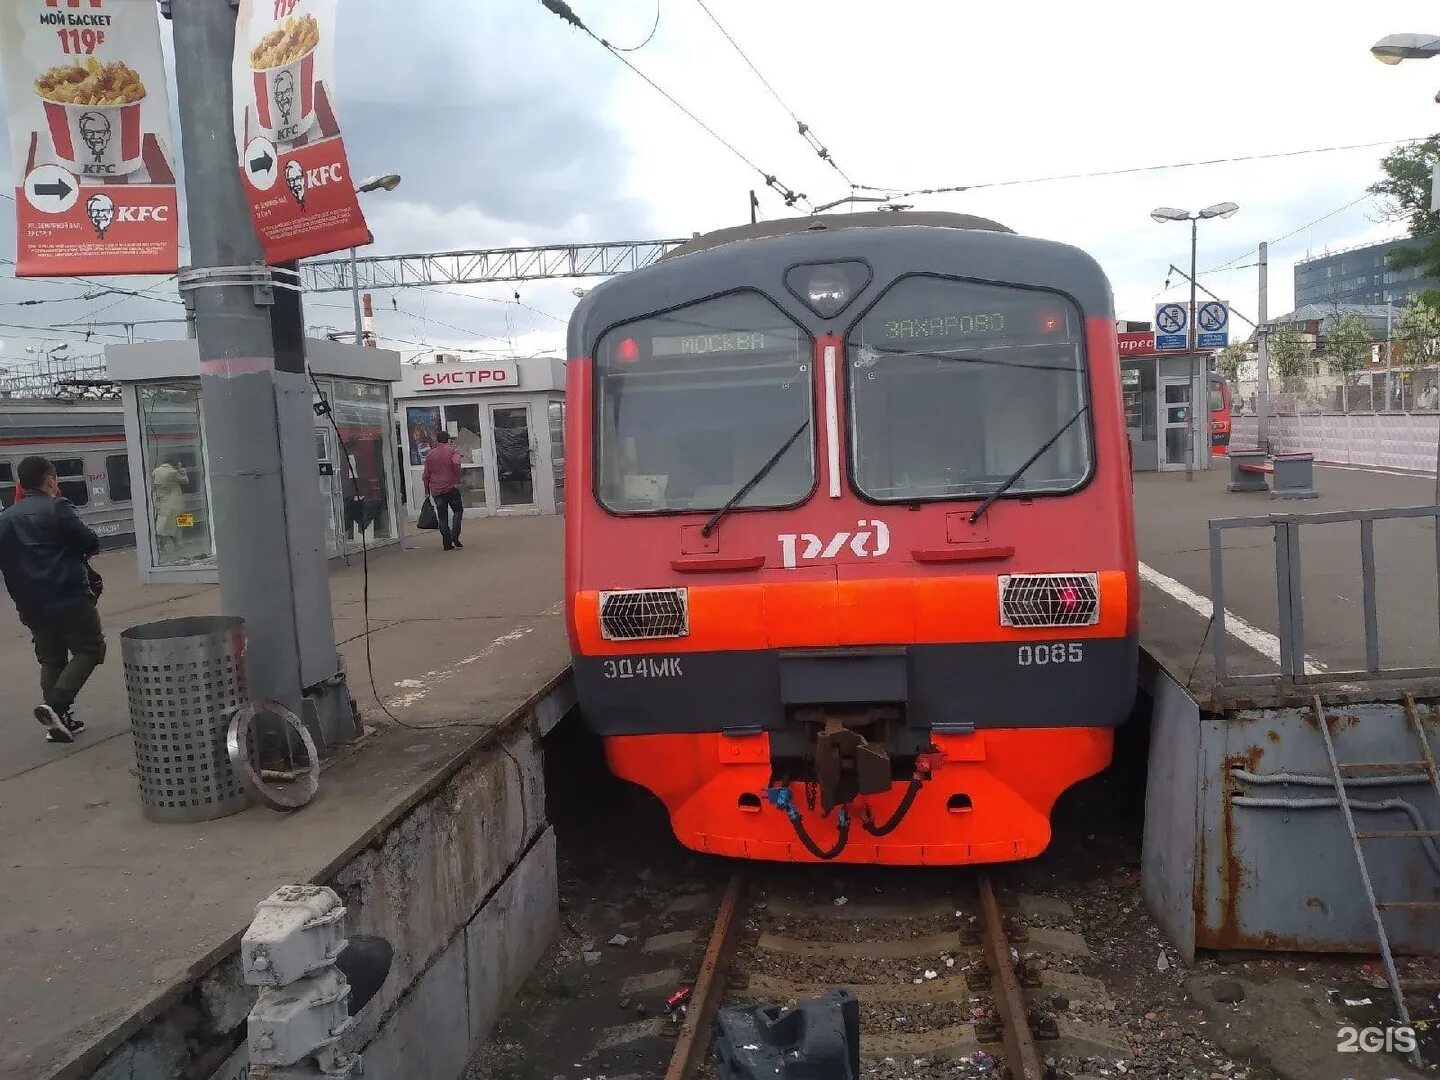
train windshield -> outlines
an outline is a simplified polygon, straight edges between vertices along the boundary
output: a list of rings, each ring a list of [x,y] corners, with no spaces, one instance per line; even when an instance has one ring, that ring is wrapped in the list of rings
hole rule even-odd
[[[854,485],[861,494],[876,501],[979,498],[996,489],[1087,403],[1083,318],[1070,300],[1049,292],[913,275],[896,282],[851,330],[847,353],[851,465]],[[1079,488],[1091,471],[1093,456],[1089,417],[1081,417],[1023,472],[1007,494],[1061,493]]]
[[[745,291],[620,326],[603,335],[595,350],[597,415],[597,496],[613,512],[712,511],[724,506],[811,416],[813,401],[809,372],[813,340],[767,299]],[[802,502],[815,486],[814,435],[795,439],[764,477],[739,503],[739,507],[786,507]]]

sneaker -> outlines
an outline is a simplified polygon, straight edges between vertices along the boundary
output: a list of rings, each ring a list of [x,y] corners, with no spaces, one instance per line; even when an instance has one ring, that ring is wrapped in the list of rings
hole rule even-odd
[[[86,724],[74,716],[72,709],[68,707],[60,712],[62,722],[73,736],[84,732]]]
[[[61,715],[49,706],[44,704],[34,707],[33,714],[37,721],[47,728],[47,741],[59,743],[70,743],[74,741],[72,732],[65,723]]]
[[[463,545],[458,538],[453,541],[453,547],[456,549],[463,549]]]

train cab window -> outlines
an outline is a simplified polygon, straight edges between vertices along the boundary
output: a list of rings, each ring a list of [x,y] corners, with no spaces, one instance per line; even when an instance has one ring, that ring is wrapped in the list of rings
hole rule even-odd
[[[724,505],[783,448],[774,465],[737,506],[744,507],[785,507],[801,503],[814,490],[816,473],[811,375],[812,338],[767,299],[755,292],[739,292],[616,327],[596,344],[596,492],[601,504],[615,512],[712,511]]]
[[[0,462],[0,509],[7,508],[13,504],[15,498],[16,484],[14,466],[11,462]]]
[[[979,498],[1001,485],[1053,436],[1060,435],[1008,490],[1013,494],[1060,493],[1078,488],[1090,473],[1093,457],[1089,418],[1079,412],[1087,400],[1083,317],[1071,302],[1055,293],[913,275],[894,284],[852,329],[847,342],[847,375],[852,481],[862,495],[878,502]]]
[[[130,501],[132,497],[127,454],[118,455],[108,455],[105,459],[109,500],[113,503]]]
[[[58,458],[52,460],[62,496],[78,508],[89,503],[89,491],[83,458]]]

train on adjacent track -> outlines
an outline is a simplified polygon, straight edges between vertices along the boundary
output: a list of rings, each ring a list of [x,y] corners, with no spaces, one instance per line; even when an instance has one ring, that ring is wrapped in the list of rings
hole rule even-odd
[[[42,401],[0,401],[0,509],[14,502],[19,461],[30,455],[44,455],[55,465],[62,494],[75,505],[83,521],[98,535],[103,549],[122,547],[135,543],[134,506],[123,416],[119,404],[76,404]]]
[[[679,842],[694,850],[755,860],[947,865],[1025,860],[1048,846],[1056,798],[1110,763],[1115,730],[1132,710],[1138,670],[1138,581],[1129,465],[1111,287],[1098,264],[1082,251],[960,214],[884,213],[810,217],[701,235],[654,266],[605,281],[585,296],[570,320],[567,396],[566,615],[582,717],[603,739],[610,770],[660,798]]]

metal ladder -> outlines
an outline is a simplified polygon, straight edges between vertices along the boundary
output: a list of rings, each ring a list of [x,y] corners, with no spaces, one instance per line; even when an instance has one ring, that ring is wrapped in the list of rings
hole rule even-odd
[[[1403,706],[1409,726],[1419,745],[1421,761],[1341,764],[1338,760],[1321,698],[1317,693],[1313,704],[1318,726],[1324,740],[1339,803],[1352,844],[1375,926],[1389,986],[1401,1026],[1414,1030],[1405,1000],[1406,990],[1434,989],[1433,980],[1401,980],[1396,969],[1383,917],[1386,910],[1440,910],[1440,901],[1377,901],[1361,840],[1386,839],[1419,839],[1440,837],[1440,829],[1380,830],[1357,831],[1344,777],[1346,773],[1366,773],[1376,776],[1397,775],[1423,768],[1436,792],[1440,796],[1440,774],[1412,696],[1408,692],[1403,695]],[[1425,1068],[1418,1044],[1409,1056],[1417,1068]]]

